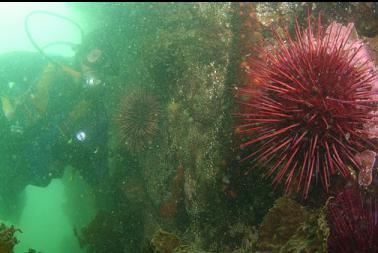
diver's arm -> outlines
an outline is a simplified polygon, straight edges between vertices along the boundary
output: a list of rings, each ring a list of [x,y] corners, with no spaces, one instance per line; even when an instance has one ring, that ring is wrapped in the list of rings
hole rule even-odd
[[[54,82],[56,81],[57,77],[57,69],[56,65],[49,63],[44,70],[42,74],[41,78],[38,82],[35,87],[31,92],[26,99],[30,99],[31,104],[41,116],[42,115],[46,112],[49,96],[49,91]],[[28,102],[30,101],[25,101]]]
[[[75,70],[68,66],[64,65],[58,65],[49,63],[42,74],[41,78],[36,85],[36,86],[30,95],[30,99],[36,110],[42,115],[46,112],[48,104],[49,94],[50,89],[61,75],[68,75],[72,77],[76,80],[79,80],[81,77],[81,73]],[[76,82],[79,83],[81,82]]]
[[[51,63],[49,63],[42,72],[41,77],[30,91],[26,93],[23,99],[20,99],[20,103],[17,105],[17,109],[22,111],[23,117],[27,126],[33,125],[37,122],[42,118],[46,116],[47,109],[49,105],[50,95],[51,90],[61,77],[65,75],[69,75],[76,79],[80,78],[80,73],[64,65],[58,65]]]

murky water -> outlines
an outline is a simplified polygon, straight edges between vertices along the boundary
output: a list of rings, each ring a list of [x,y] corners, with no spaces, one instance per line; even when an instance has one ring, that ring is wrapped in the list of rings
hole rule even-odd
[[[372,3],[0,3],[0,253],[41,252],[45,253],[198,252],[378,252],[378,179],[377,175],[378,71],[376,67],[378,42],[377,4]]]

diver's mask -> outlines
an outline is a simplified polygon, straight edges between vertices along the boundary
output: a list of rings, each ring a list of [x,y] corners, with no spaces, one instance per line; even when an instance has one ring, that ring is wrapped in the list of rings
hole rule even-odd
[[[105,82],[103,80],[104,71],[111,67],[111,63],[109,57],[100,48],[94,47],[88,52],[81,62],[81,66],[83,75],[84,83],[84,87],[89,88],[95,87],[101,85],[105,85]]]
[[[107,33],[103,30],[99,30],[91,33],[86,36],[83,40],[82,44],[78,48],[75,61],[75,66],[81,69],[82,76],[84,84],[84,87],[96,87],[106,85],[104,80],[111,76],[116,75],[119,70],[119,63],[115,51],[113,47],[109,41],[109,37]]]

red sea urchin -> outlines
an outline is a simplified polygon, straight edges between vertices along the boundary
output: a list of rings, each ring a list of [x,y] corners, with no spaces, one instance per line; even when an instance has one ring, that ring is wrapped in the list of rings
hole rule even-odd
[[[351,187],[347,187],[334,198],[330,200],[327,209],[328,209],[327,216],[330,229],[330,234],[328,238],[328,251],[332,253],[352,253],[356,252],[363,253],[369,253],[378,252],[378,198],[374,195],[369,197],[365,196],[355,185]]]
[[[244,134],[249,139],[242,144],[241,149],[253,145],[255,150],[242,160],[252,159],[262,166],[269,165],[268,176],[274,176],[273,184],[285,180],[286,189],[302,190],[304,197],[307,196],[313,177],[320,178],[324,188],[328,190],[331,175],[338,173],[346,177],[351,174],[350,169],[360,169],[353,155],[368,149],[375,150],[375,145],[371,142],[366,125],[377,120],[373,115],[377,108],[374,98],[374,89],[378,75],[373,62],[371,61],[363,44],[359,39],[352,39],[353,23],[346,27],[333,23],[325,31],[322,27],[319,15],[317,30],[311,27],[310,16],[308,20],[308,29],[302,30],[296,21],[295,39],[285,29],[286,41],[274,31],[277,44],[260,50],[262,57],[250,59],[248,76],[251,80],[249,86],[238,88],[237,95],[240,104],[241,112],[235,115],[242,121],[236,131]]]

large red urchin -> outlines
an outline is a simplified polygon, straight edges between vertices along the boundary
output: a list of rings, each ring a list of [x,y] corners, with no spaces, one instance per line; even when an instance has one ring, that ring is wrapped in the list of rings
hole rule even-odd
[[[314,176],[321,179],[324,188],[328,190],[331,175],[338,173],[346,177],[351,174],[350,169],[360,169],[354,155],[367,149],[375,150],[375,146],[370,140],[365,126],[373,120],[373,115],[377,108],[373,100],[374,96],[373,86],[377,80],[377,74],[374,65],[367,55],[363,43],[359,40],[355,43],[351,42],[352,25],[345,27],[334,23],[324,30],[319,17],[316,30],[311,27],[310,16],[308,20],[308,28],[304,30],[296,22],[294,38],[285,29],[286,39],[274,32],[276,45],[260,48],[262,57],[250,59],[249,70],[250,86],[238,88],[237,96],[242,111],[236,115],[242,123],[237,128],[238,133],[244,133],[248,139],[240,147],[254,146],[253,151],[242,160],[252,159],[261,166],[269,168],[266,175],[274,177],[273,184],[285,180],[286,189],[302,190],[306,198]]]
[[[356,187],[347,187],[334,198],[329,201],[327,215],[328,223],[330,230],[330,234],[328,238],[328,251],[332,253],[352,253],[356,252],[363,253],[367,253],[378,252],[378,198],[375,196],[366,196]]]

